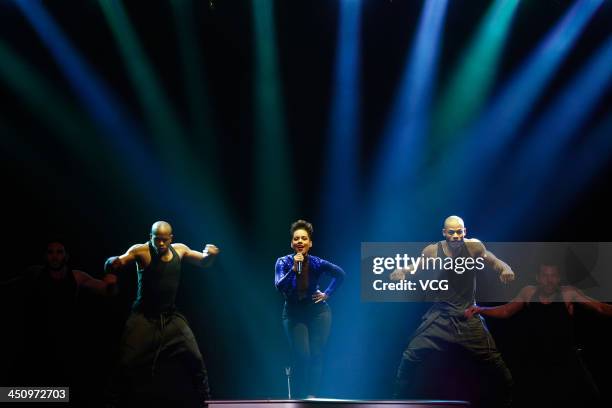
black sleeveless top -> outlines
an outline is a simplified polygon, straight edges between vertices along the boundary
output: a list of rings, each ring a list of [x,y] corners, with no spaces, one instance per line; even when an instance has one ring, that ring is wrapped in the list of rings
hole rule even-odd
[[[526,304],[525,316],[527,321],[528,353],[531,357],[540,361],[544,361],[553,362],[562,360],[575,352],[573,319],[568,310],[566,305],[561,296],[560,292],[557,292],[553,298],[551,303],[547,304],[542,303],[539,299],[540,292],[537,290],[530,302]]]
[[[167,262],[162,261],[155,251],[151,243],[149,242],[149,250],[151,257],[151,263],[143,270],[138,269],[138,288],[136,300],[134,302],[132,309],[147,314],[160,314],[166,312],[172,312],[175,308],[175,300],[180,279],[181,265],[181,259],[175,250],[171,245],[169,248],[173,255],[172,259]]]
[[[53,314],[64,314],[61,312],[74,309],[76,303],[78,292],[78,287],[73,270],[66,266],[66,274],[64,278],[60,279],[55,279],[51,276],[51,272],[47,267],[43,267],[40,271],[34,284],[40,298],[45,303],[48,312],[53,312]],[[50,308],[55,310],[48,310]]]
[[[46,267],[36,267],[31,269],[36,275],[33,285],[33,298],[28,311],[28,317],[32,323],[32,334],[36,339],[42,353],[47,352],[55,347],[68,346],[72,341],[77,322],[77,304],[79,289],[71,267],[66,267],[66,275],[60,279],[54,279],[51,275],[51,271]]]
[[[428,301],[442,302],[436,306],[441,307],[459,315],[463,315],[464,310],[475,303],[476,278],[474,269],[466,270],[460,274],[451,269],[447,270],[438,270],[435,279],[439,279],[448,280],[448,290],[444,291],[427,291]],[[461,257],[466,258],[471,257],[465,242],[456,258]],[[447,257],[443,251],[442,240],[437,245],[437,257],[442,258],[443,262]]]

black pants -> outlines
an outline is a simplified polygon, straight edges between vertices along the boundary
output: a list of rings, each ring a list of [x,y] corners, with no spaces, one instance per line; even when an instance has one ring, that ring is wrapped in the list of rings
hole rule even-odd
[[[206,368],[194,336],[184,316],[176,312],[166,313],[151,317],[138,312],[132,312],[126,323],[119,350],[119,359],[107,391],[106,399],[112,405],[117,405],[124,400],[128,393],[144,381],[150,380],[155,375],[160,363],[169,359],[178,359],[190,373],[193,381],[193,386],[202,402],[206,399],[210,399],[210,392]]]
[[[477,364],[483,367],[488,378],[496,384],[498,389],[495,406],[510,406],[512,398],[513,379],[482,319],[477,316],[471,319],[447,314],[439,310],[433,310],[426,313],[423,317],[423,321],[416,331],[404,352],[396,375],[395,398],[414,398],[421,374],[424,361],[437,352],[448,352],[454,349],[460,349],[468,353]]]
[[[285,303],[282,318],[285,331],[292,349],[293,358],[292,385],[292,398],[302,398],[317,393],[322,373],[323,351],[329,336],[332,317],[331,310],[326,302],[315,303],[309,300],[303,303]]]

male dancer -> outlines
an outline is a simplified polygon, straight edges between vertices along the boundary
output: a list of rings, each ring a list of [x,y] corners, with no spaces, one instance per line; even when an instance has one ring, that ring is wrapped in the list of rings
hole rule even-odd
[[[71,401],[76,404],[82,396],[82,380],[85,367],[82,363],[82,355],[88,351],[82,337],[84,333],[82,326],[85,314],[80,313],[79,295],[82,290],[99,295],[113,295],[116,291],[116,277],[112,275],[107,276],[102,280],[94,278],[85,272],[71,267],[70,258],[63,240],[59,239],[51,239],[46,244],[43,264],[31,266],[23,273],[5,284],[15,284],[13,290],[23,291],[23,300],[22,321],[15,324],[13,332],[17,333],[16,340],[23,349],[23,353],[15,353],[9,358],[20,362],[18,367],[14,367],[12,373],[16,380],[29,384],[46,384],[50,386],[71,386]]]
[[[574,406],[595,406],[599,392],[590,374],[577,351],[574,336],[573,318],[574,314],[574,304],[578,303],[593,311],[606,316],[612,316],[612,305],[597,301],[585,295],[576,287],[560,285],[560,273],[558,265],[542,263],[536,275],[537,285],[525,286],[510,303],[495,307],[481,307],[474,304],[465,310],[466,318],[471,319],[477,314],[498,318],[508,318],[523,310],[526,318],[526,326],[525,337],[528,342],[528,347],[522,355],[525,359],[525,394],[528,400],[524,403],[528,406],[537,403],[538,406],[563,406],[567,404]]]
[[[481,319],[465,319],[464,310],[475,303],[475,294],[476,272],[473,268],[460,274],[453,270],[441,271],[449,282],[449,289],[436,294],[435,303],[423,317],[423,321],[416,331],[404,352],[397,372],[395,388],[395,398],[410,397],[408,387],[414,382],[410,375],[415,375],[415,369],[434,352],[446,352],[453,348],[466,350],[475,360],[484,365],[503,386],[503,404],[510,407],[511,399],[512,377],[499,352],[492,337]],[[463,220],[457,216],[450,216],[445,220],[442,232],[445,240],[427,246],[422,252],[425,258],[482,258],[482,262],[497,272],[502,282],[507,283],[514,279],[514,273],[510,267],[486,249],[483,243],[476,239],[465,238],[466,230]],[[408,270],[397,269],[390,277],[394,280],[403,280]]]
[[[25,274],[20,275],[6,281],[1,281],[0,285],[7,286],[14,283],[28,282],[40,286],[45,281],[55,282],[58,285],[66,286],[69,288],[63,291],[70,294],[69,298],[71,302],[76,300],[81,289],[85,289],[93,293],[100,295],[111,295],[115,293],[116,289],[116,277],[112,275],[105,276],[102,280],[93,278],[92,276],[83,271],[70,268],[69,263],[70,256],[62,240],[58,239],[54,239],[47,242],[43,265],[35,265],[28,268]]]
[[[127,386],[134,383],[142,375],[154,376],[158,358],[182,358],[193,375],[194,386],[203,402],[210,397],[210,393],[206,369],[194,336],[185,318],[176,311],[175,300],[183,261],[202,267],[209,267],[220,250],[214,245],[208,243],[202,252],[192,250],[184,244],[173,243],[172,227],[166,221],[159,221],[152,224],[149,242],[134,245],[123,255],[109,258],[104,266],[107,273],[115,273],[128,264],[136,263],[138,276],[138,292],[130,315],[126,323],[119,351],[119,363],[115,374],[111,380],[108,398],[110,405],[117,404],[123,395]]]

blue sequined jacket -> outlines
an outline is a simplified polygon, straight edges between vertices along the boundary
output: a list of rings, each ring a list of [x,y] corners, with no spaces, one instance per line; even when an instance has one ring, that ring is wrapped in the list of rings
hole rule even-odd
[[[319,280],[323,274],[327,274],[333,278],[324,292],[330,297],[341,284],[345,277],[345,273],[341,268],[334,264],[318,257],[311,255],[307,255],[307,260],[309,264],[309,281],[307,293],[309,300],[315,292],[319,289]],[[295,271],[293,271],[293,259],[294,255],[290,254],[279,258],[276,262],[275,269],[275,286],[285,297],[289,301],[298,301],[297,286],[297,276]]]

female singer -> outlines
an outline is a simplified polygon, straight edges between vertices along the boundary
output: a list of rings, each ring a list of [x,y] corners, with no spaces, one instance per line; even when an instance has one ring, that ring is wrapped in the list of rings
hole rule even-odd
[[[299,219],[290,226],[291,246],[295,253],[278,258],[275,268],[275,286],[286,297],[282,317],[284,328],[293,352],[293,393],[299,398],[313,398],[317,392],[322,370],[322,353],[330,333],[331,319],[331,310],[326,301],[343,281],[345,273],[341,268],[325,260],[309,254],[312,244],[313,226],[308,222]],[[319,280],[323,274],[331,275],[331,281],[325,291],[319,291]]]

